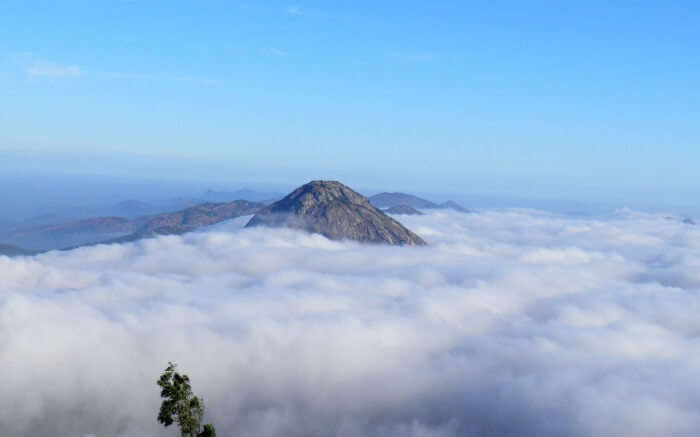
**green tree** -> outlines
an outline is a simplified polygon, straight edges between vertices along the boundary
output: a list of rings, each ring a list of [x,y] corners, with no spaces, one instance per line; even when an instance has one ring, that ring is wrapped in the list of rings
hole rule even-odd
[[[215,437],[216,433],[213,425],[209,424],[202,426],[202,422],[204,414],[204,400],[195,396],[192,392],[189,377],[176,371],[176,364],[169,362],[167,367],[157,382],[161,389],[161,395],[163,399],[158,416],[158,421],[166,427],[177,421],[182,437]]]

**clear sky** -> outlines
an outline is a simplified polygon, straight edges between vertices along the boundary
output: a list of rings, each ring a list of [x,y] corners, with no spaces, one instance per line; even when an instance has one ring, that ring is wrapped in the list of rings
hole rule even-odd
[[[4,1],[0,10],[0,171],[53,171],[117,175],[280,183],[293,185],[317,178],[337,178],[354,185],[391,189],[482,194],[650,200],[696,203],[700,189],[700,5],[695,1],[382,1],[235,2],[231,1]]]

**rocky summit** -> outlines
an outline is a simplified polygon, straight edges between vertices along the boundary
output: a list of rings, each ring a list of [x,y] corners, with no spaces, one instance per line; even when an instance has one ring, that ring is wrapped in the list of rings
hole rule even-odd
[[[426,244],[423,239],[383,212],[370,204],[369,200],[338,181],[313,181],[300,187],[282,199],[260,210],[248,223],[247,227],[261,226],[294,228],[321,234],[330,239],[337,240],[347,239],[363,242],[413,246]]]

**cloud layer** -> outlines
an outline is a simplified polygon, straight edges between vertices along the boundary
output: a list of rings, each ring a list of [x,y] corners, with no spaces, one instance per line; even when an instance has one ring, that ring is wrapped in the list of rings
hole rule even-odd
[[[285,230],[241,229],[241,220],[205,232],[122,245],[99,246],[26,258],[0,258],[0,436],[145,436],[178,435],[175,429],[162,430],[155,420],[159,402],[155,381],[170,359],[192,378],[194,391],[205,398],[207,415],[222,436],[584,436],[692,436],[700,426],[700,300],[700,229],[661,217],[626,211],[605,219],[576,219],[533,211],[514,210],[464,214],[440,212],[400,220],[432,244],[424,248],[363,246]]]

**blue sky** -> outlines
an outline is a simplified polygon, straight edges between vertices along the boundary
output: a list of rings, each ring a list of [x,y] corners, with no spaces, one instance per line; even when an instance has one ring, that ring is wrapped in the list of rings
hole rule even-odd
[[[335,178],[364,187],[434,192],[603,199],[615,202],[651,201],[693,204],[700,193],[700,55],[700,7],[697,2],[620,1],[554,2],[447,2],[405,1],[362,2],[104,1],[7,1],[0,9],[0,170],[139,176],[296,185],[314,178]]]

